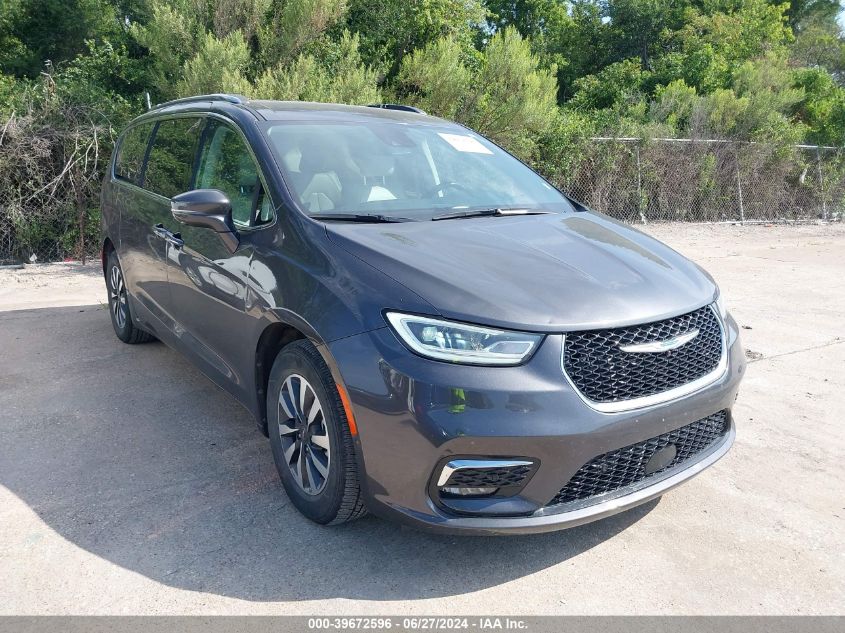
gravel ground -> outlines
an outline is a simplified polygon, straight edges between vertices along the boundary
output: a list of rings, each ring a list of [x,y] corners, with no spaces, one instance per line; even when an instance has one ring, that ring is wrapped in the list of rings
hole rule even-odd
[[[10,267],[0,269],[0,312],[5,311],[97,304],[105,306],[107,299],[100,262],[96,261],[83,265],[78,262],[69,262],[26,265],[22,268]]]
[[[173,352],[158,343],[132,347],[120,344],[111,333],[102,278],[96,265],[54,264],[0,272],[0,614],[589,614],[842,614],[845,610],[845,426],[845,226],[763,227],[670,225],[646,229],[701,264],[717,279],[738,322],[751,360],[736,410],[738,437],[733,450],[713,468],[660,500],[600,522],[555,534],[502,538],[457,538],[426,535],[370,517],[348,526],[325,528],[308,523],[289,504],[277,480],[268,445],[244,410]]]

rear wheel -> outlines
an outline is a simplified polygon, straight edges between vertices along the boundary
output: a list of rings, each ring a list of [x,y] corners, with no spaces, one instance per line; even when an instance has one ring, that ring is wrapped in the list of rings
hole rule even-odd
[[[121,266],[115,252],[111,251],[107,259],[106,282],[108,294],[109,310],[113,327],[116,335],[122,341],[129,344],[135,344],[147,342],[154,340],[153,336],[137,327],[133,322],[126,286]]]
[[[284,487],[291,501],[304,516],[320,524],[336,524],[350,521],[366,514],[359,488],[352,438],[337,387],[328,368],[316,348],[309,341],[297,341],[285,347],[278,355],[270,375],[267,406],[269,435],[275,463]]]

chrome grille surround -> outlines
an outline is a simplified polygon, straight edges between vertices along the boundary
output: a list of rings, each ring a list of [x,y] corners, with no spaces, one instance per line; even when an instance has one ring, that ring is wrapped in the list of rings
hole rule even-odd
[[[614,413],[647,407],[666,402],[694,393],[721,378],[726,373],[728,352],[725,325],[714,305],[710,304],[691,312],[659,321],[624,327],[572,332],[564,335],[561,356],[561,368],[570,386],[589,407],[604,413]],[[705,324],[705,331],[709,331],[720,344],[719,354],[710,353],[711,369],[705,373],[692,376],[690,380],[656,392],[648,392],[633,397],[597,400],[590,397],[585,391],[592,391],[585,386],[581,375],[574,378],[567,369],[567,352],[571,350],[572,340],[587,336],[597,336],[605,339],[605,353],[624,354],[638,371],[648,366],[655,356],[663,361],[677,359],[680,355],[676,349],[661,353],[633,354],[611,350],[609,343],[614,347],[635,341],[642,342],[643,333],[668,332],[675,336],[701,324]],[[592,369],[594,374],[599,371],[613,371],[606,368]],[[617,376],[613,380],[624,381],[626,376]]]

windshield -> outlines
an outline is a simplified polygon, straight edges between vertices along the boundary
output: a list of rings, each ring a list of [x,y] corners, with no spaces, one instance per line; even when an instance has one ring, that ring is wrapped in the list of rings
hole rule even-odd
[[[333,122],[273,122],[264,128],[292,193],[307,213],[332,219],[344,216],[378,216],[382,219],[428,220],[448,212],[497,209],[557,212],[572,210],[565,197],[519,161],[482,137],[456,125],[411,124],[393,121]]]

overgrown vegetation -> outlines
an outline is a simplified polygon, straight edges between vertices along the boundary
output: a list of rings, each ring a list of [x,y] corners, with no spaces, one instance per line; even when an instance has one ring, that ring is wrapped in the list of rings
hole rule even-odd
[[[45,252],[45,244],[85,244],[68,236],[73,217],[96,217],[96,184],[117,129],[143,110],[147,91],[154,103],[195,93],[236,92],[255,97],[360,103],[394,101],[418,105],[430,112],[466,123],[525,159],[559,183],[570,178],[586,137],[599,136],[719,138],[761,142],[782,149],[799,142],[845,146],[845,38],[836,17],[843,9],[837,0],[382,0],[3,0],[0,18],[0,245],[14,241],[16,253]],[[703,163],[698,189],[707,188],[707,161]],[[72,245],[59,248],[57,254],[78,254]]]

